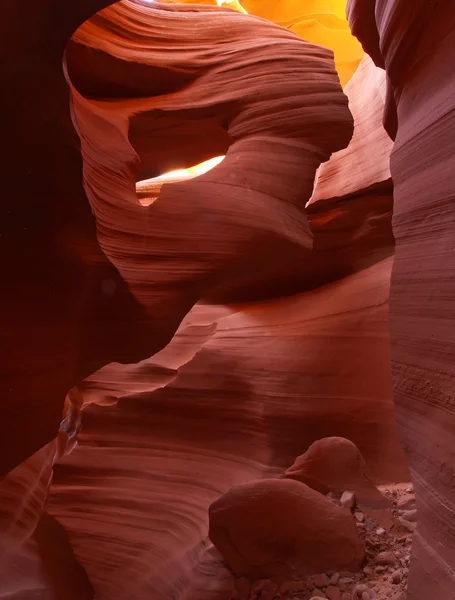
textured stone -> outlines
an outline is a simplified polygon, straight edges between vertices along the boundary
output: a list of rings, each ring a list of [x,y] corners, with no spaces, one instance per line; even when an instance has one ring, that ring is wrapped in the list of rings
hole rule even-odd
[[[381,565],[392,565],[396,564],[397,561],[395,556],[393,552],[391,551],[385,551],[376,555],[374,560],[376,564]]]
[[[305,454],[297,458],[295,462],[286,472],[286,477],[298,480],[323,493],[330,491],[340,493],[347,489],[354,491],[357,504],[360,508],[388,527],[392,526],[392,517],[389,511],[391,505],[384,495],[377,489],[367,474],[365,461],[359,450],[352,441],[339,437],[331,437],[319,440],[312,444]],[[362,522],[364,515],[359,510],[355,514],[357,521]]]
[[[331,600],[341,600],[341,592],[339,588],[335,586],[331,585],[325,589],[325,593],[328,599]]]
[[[405,0],[348,0],[347,11],[352,30],[378,65],[386,68],[389,89],[384,118],[386,126],[395,142],[391,155],[390,168],[394,183],[394,231],[396,242],[396,254],[391,285],[390,318],[393,382],[398,429],[415,476],[414,485],[419,513],[419,524],[413,540],[413,555],[407,593],[410,600],[451,600],[455,586],[455,522],[453,504],[455,462],[451,432],[455,426],[455,414],[450,399],[454,388],[453,351],[455,336],[453,243],[455,186],[453,178],[455,155],[453,149],[455,125],[455,102],[452,66],[455,59],[455,6],[451,3],[419,1],[411,5]]]
[[[363,558],[363,549],[352,518],[343,510],[317,492],[298,482],[290,480],[262,480],[233,488],[211,505],[209,536],[234,572],[254,577],[284,575],[321,572],[341,568],[357,569]]]
[[[348,491],[344,491],[342,495],[340,500],[340,504],[345,508],[352,511],[354,509],[355,505],[355,494],[352,492]]]

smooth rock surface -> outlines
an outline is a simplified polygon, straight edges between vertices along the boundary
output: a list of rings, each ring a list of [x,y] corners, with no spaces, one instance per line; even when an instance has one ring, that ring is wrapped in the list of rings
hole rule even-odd
[[[322,495],[297,481],[268,479],[257,481],[232,488],[211,505],[209,511],[209,534],[210,538],[234,572],[255,577],[315,573],[338,569],[357,570],[364,556],[364,551],[354,523],[350,515]]]
[[[455,529],[453,432],[455,428],[455,412],[452,401],[454,386],[453,358],[455,343],[454,274],[453,234],[455,223],[455,155],[454,151],[455,111],[454,81],[452,65],[455,59],[455,7],[452,3],[418,1],[411,5],[405,0],[348,0],[347,11],[352,30],[378,66],[385,67],[389,87],[384,118],[387,129],[395,141],[391,156],[390,169],[395,184],[393,225],[396,242],[396,252],[391,287],[390,318],[393,382],[399,432],[409,458],[413,476],[419,514],[419,522],[414,540],[407,600],[426,600],[433,597],[443,600],[452,600],[455,588]]]

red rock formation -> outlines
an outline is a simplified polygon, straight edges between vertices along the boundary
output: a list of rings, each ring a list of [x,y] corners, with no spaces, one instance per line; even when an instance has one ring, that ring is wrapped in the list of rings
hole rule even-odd
[[[453,239],[455,186],[453,177],[454,167],[455,98],[453,92],[453,62],[455,58],[455,7],[452,3],[418,1],[411,4],[403,0],[382,0],[363,2],[352,0],[347,5],[353,31],[378,65],[385,67],[390,87],[389,102],[385,117],[389,132],[396,138],[391,157],[391,173],[395,184],[394,223],[396,250],[391,292],[391,334],[394,395],[400,434],[408,455],[415,483],[419,521],[413,547],[413,556],[408,595],[409,600],[452,599],[455,591],[455,525],[453,500],[454,486],[453,432],[455,427],[455,413],[452,407],[454,387],[453,352],[455,333],[454,324],[453,281],[455,273]]]
[[[408,595],[409,600],[422,600],[435,597],[445,600],[453,598],[455,587],[455,525],[453,501],[453,479],[455,466],[452,435],[455,425],[452,401],[454,387],[453,354],[454,339],[453,278],[455,273],[452,230],[455,219],[454,205],[455,187],[453,177],[455,162],[453,150],[455,125],[455,101],[453,91],[453,66],[455,47],[455,6],[442,2],[416,2],[381,0],[366,3],[350,0],[348,10],[353,30],[377,64],[385,67],[390,87],[389,102],[385,117],[390,133],[395,137],[390,166],[395,185],[394,232],[397,244],[391,291],[391,329],[393,384],[399,430],[410,461],[416,490],[419,521],[415,540]]]
[[[349,107],[354,117],[355,126],[353,137],[348,147],[333,154],[330,160],[323,164],[318,171],[317,182],[310,202],[315,202],[321,199],[352,194],[381,182],[385,182],[390,179],[389,159],[392,143],[384,129],[382,123],[386,93],[386,78],[383,70],[375,66],[370,57],[365,55],[357,70],[349,81],[344,89],[349,101]]]
[[[102,365],[113,361],[134,362],[164,347],[195,300],[227,281],[231,296],[251,290],[280,270],[278,257],[291,263],[306,258],[312,241],[302,206],[311,193],[315,171],[321,161],[348,142],[353,124],[334,69],[330,52],[305,44],[299,38],[266,22],[209,6],[195,11],[171,6],[154,9],[128,2],[109,11],[86,27],[102,32],[101,41],[115,47],[104,24],[127,19],[134,41],[126,54],[130,62],[146,55],[142,67],[157,63],[165,73],[181,69],[191,72],[196,83],[180,93],[169,94],[176,84],[165,80],[160,98],[103,103],[86,100],[72,88],[72,109],[82,142],[84,188],[88,191],[97,224],[89,209],[81,182],[82,162],[69,114],[69,93],[62,66],[63,53],[69,35],[85,18],[109,2],[85,2],[62,9],[62,2],[47,2],[42,13],[37,2],[33,12],[9,4],[4,21],[13,23],[3,38],[8,51],[26,36],[21,53],[2,67],[11,92],[2,101],[2,112],[9,115],[4,137],[9,153],[1,166],[7,199],[2,227],[2,256],[15,256],[7,261],[3,271],[6,293],[1,297],[7,377],[2,383],[4,433],[0,437],[1,473],[5,473],[55,436],[67,390]],[[146,110],[159,110],[169,111],[189,119],[198,114],[210,124],[215,114],[218,130],[228,120],[223,140],[233,142],[222,168],[196,182],[163,190],[158,203],[144,211],[134,195],[137,157],[126,137],[129,115]],[[236,85],[227,85],[233,65],[226,44],[239,48],[249,40],[256,30],[258,41],[250,42],[236,55]],[[191,50],[170,54],[159,43],[160,37],[168,43],[185,42]],[[132,96],[142,96],[144,88],[135,84],[136,70],[124,74]],[[86,82],[70,52],[67,57],[83,90],[93,78]],[[142,19],[148,28],[143,49],[133,18]],[[153,152],[143,159],[143,168],[166,166]],[[212,27],[200,29],[199,39],[186,25],[205,23],[209,14]],[[49,44],[41,44],[50,29],[55,33]],[[103,96],[124,91],[110,89],[107,80]],[[269,56],[266,69],[257,68],[265,54]],[[154,36],[156,47],[147,47],[149,36]],[[33,61],[29,60],[30,49],[38,45]],[[287,59],[273,58],[278,49]],[[218,53],[211,46],[222,39]],[[188,83],[185,73],[176,85]],[[33,97],[30,110],[23,107]],[[33,263],[33,274],[24,278]],[[316,84],[312,72],[320,73]],[[27,378],[19,375],[26,368]]]
[[[352,121],[328,51],[314,47],[264,21],[212,7],[152,7],[127,1],[98,15],[76,33],[66,55],[74,121],[81,138],[82,155],[68,115],[69,94],[61,67],[63,48],[72,29],[64,27],[57,51],[44,45],[32,66],[27,59],[49,27],[59,32],[57,13],[35,13],[11,7],[11,22],[19,24],[2,38],[15,44],[24,37],[24,73],[6,71],[16,99],[2,98],[2,109],[11,116],[5,135],[13,151],[2,167],[15,220],[1,231],[6,253],[15,257],[4,270],[7,293],[0,299],[8,345],[6,369],[0,455],[5,471],[30,456],[1,483],[8,510],[3,519],[11,552],[0,568],[11,568],[13,576],[4,595],[14,589],[21,600],[34,588],[46,599],[73,593],[56,580],[55,564],[74,584],[74,593],[91,597],[86,572],[99,600],[200,598],[198,590],[223,594],[230,580],[206,541],[208,505],[234,485],[282,471],[316,439],[334,434],[351,438],[361,450],[376,481],[406,477],[406,470],[394,433],[390,389],[387,302],[393,240],[390,227],[391,183],[382,167],[351,188],[329,186],[308,209],[308,221],[303,207],[311,195],[316,167],[350,140]],[[48,510],[63,526],[75,555],[63,549],[60,563],[43,541],[51,527],[40,519],[55,450],[53,442],[67,392],[77,383],[84,395],[69,403],[57,446],[61,455],[71,444],[82,413],[83,427],[78,447],[56,468]],[[158,200],[146,209],[137,201],[135,180],[227,152],[227,158],[210,172],[194,181],[164,186]],[[80,382],[108,362],[138,362],[164,346],[192,305],[202,297],[207,302],[246,301],[231,311],[197,305],[169,346],[153,358],[132,366],[109,365]],[[313,290],[271,303],[250,305],[250,300]],[[29,114],[14,105],[24,96],[37,99]],[[19,131],[25,150],[19,163],[16,141]],[[204,587],[204,580],[216,580],[214,591]],[[28,570],[32,583],[17,583]],[[355,155],[365,154],[358,136]],[[46,5],[56,10],[60,3],[48,1]],[[54,548],[68,548],[62,540]]]
[[[199,306],[187,316],[192,328],[218,320],[217,331],[192,360],[180,368],[177,377],[161,391],[151,384],[150,391],[123,397],[113,408],[92,405],[85,409],[79,447],[57,466],[51,491],[50,512],[65,526],[79,561],[85,567],[99,596],[114,600],[141,593],[167,599],[190,585],[190,573],[205,549],[209,504],[234,485],[281,472],[316,439],[333,434],[352,438],[363,452],[375,481],[406,479],[407,474],[394,433],[388,374],[387,298],[391,264],[390,258],[341,281],[300,295],[270,303],[236,307],[231,315],[216,315],[211,307]],[[197,577],[207,576],[207,585],[220,569],[210,563],[202,567]],[[189,341],[182,329],[182,348]],[[173,356],[169,346],[168,359]],[[144,564],[151,565],[145,573]]]
[[[71,124],[69,91],[62,68],[63,53],[69,36],[90,15],[111,2],[105,1],[61,2],[47,0],[33,3],[3,2],[0,28],[2,51],[1,80],[6,93],[1,94],[0,109],[4,119],[2,138],[5,150],[0,168],[4,201],[1,206],[0,253],[2,257],[1,332],[2,375],[0,386],[1,405],[0,474],[4,474],[54,438],[60,422],[65,394],[75,383],[111,360],[123,360],[136,349],[128,343],[146,329],[143,310],[132,296],[117,271],[100,250],[96,237],[96,225],[82,185],[82,160],[77,136]],[[104,282],[108,282],[110,293],[105,292]]]
[[[210,506],[209,513],[210,523],[209,536],[228,564],[237,575],[244,575],[253,578],[314,574],[338,570],[357,571],[364,557],[364,551],[355,522],[348,511],[335,505],[331,500],[302,483],[288,479],[265,479],[234,487]]]

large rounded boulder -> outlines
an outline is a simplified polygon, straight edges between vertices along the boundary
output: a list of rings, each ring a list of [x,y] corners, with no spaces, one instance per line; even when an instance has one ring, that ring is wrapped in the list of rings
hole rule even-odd
[[[330,492],[341,494],[347,490],[354,492],[358,506],[388,529],[392,524],[391,505],[387,499],[377,488],[368,476],[366,464],[361,452],[353,442],[345,438],[339,437],[328,437],[315,441],[303,455],[299,456],[285,474],[286,478],[296,480],[307,485],[323,494]]]
[[[358,571],[364,557],[364,550],[354,521],[350,513],[316,491],[297,481],[282,479],[267,479],[248,483],[232,488],[211,505],[209,511],[210,524],[209,537],[223,556],[226,562],[236,574],[248,576],[252,578],[314,574],[334,570]]]

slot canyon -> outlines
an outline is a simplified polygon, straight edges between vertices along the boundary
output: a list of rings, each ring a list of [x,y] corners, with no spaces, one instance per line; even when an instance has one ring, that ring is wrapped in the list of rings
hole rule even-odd
[[[455,4],[445,0],[186,0],[0,0],[2,155],[0,346],[0,600],[455,600]]]

